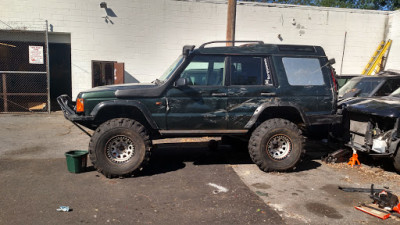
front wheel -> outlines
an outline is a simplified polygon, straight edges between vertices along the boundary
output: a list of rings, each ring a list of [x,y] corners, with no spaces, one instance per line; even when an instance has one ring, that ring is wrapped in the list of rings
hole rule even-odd
[[[110,120],[104,123],[97,128],[90,141],[89,148],[89,155],[92,163],[95,168],[109,178],[120,176],[127,176],[140,169],[144,163],[148,161],[150,150],[151,142],[146,130],[140,123],[131,119],[119,118]]]
[[[250,138],[249,145],[249,150],[250,156],[255,164],[262,170],[266,172],[273,171],[286,171],[295,168],[298,163],[299,163],[304,152],[304,138],[302,135],[301,131],[296,125],[289,121],[284,119],[271,119],[264,122],[255,129]]]
[[[400,174],[400,146],[397,150],[396,154],[393,159],[393,164],[395,168],[396,171],[398,171],[396,172]]]

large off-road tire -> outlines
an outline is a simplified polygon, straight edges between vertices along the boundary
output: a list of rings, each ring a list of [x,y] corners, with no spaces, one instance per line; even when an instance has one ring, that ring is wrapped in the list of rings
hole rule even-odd
[[[273,171],[287,171],[295,168],[300,161],[302,156],[304,153],[304,143],[305,139],[302,135],[301,130],[296,125],[289,121],[284,119],[271,119],[264,122],[255,129],[250,138],[249,145],[248,145],[250,156],[254,163],[262,170],[266,172]]]
[[[90,159],[95,169],[103,174],[108,178],[127,176],[142,168],[143,164],[149,160],[151,143],[147,130],[138,122],[134,120],[125,118],[118,118],[107,121],[98,127],[91,138],[89,145],[89,153]]]
[[[394,167],[398,174],[399,173],[400,175],[400,146],[397,150],[396,154],[393,159],[393,163]]]

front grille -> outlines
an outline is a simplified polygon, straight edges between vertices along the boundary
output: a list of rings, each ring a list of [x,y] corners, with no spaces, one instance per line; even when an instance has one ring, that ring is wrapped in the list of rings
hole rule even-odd
[[[359,144],[357,145],[363,146],[365,143],[365,137],[360,135],[354,134],[353,137],[353,143],[355,144]]]
[[[367,131],[368,123],[368,122],[363,121],[359,121],[351,120],[350,123],[350,132],[352,133],[356,133],[361,135],[365,135]]]

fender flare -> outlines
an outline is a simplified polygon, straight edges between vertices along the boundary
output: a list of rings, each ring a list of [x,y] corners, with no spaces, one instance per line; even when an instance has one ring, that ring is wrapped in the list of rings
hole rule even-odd
[[[281,103],[264,103],[257,108],[248,122],[245,126],[246,129],[250,129],[256,122],[261,114],[266,110],[269,108],[274,107],[291,107],[295,109],[299,112],[301,118],[306,125],[310,124],[309,123],[308,119],[305,115],[305,114],[297,105],[286,103],[281,104]]]
[[[114,106],[112,107],[119,106],[134,107],[138,109],[142,114],[150,125],[152,129],[159,129],[157,124],[156,124],[151,116],[150,112],[145,105],[138,101],[134,100],[111,100],[109,101],[103,101],[96,105],[90,114],[94,118],[96,118],[97,114],[102,110],[107,107]]]

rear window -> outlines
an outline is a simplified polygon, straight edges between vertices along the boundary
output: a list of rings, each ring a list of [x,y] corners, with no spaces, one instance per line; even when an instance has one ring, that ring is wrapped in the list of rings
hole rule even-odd
[[[319,59],[315,58],[299,58],[284,57],[282,60],[289,84],[294,86],[311,85],[323,85],[325,84],[321,67]]]

